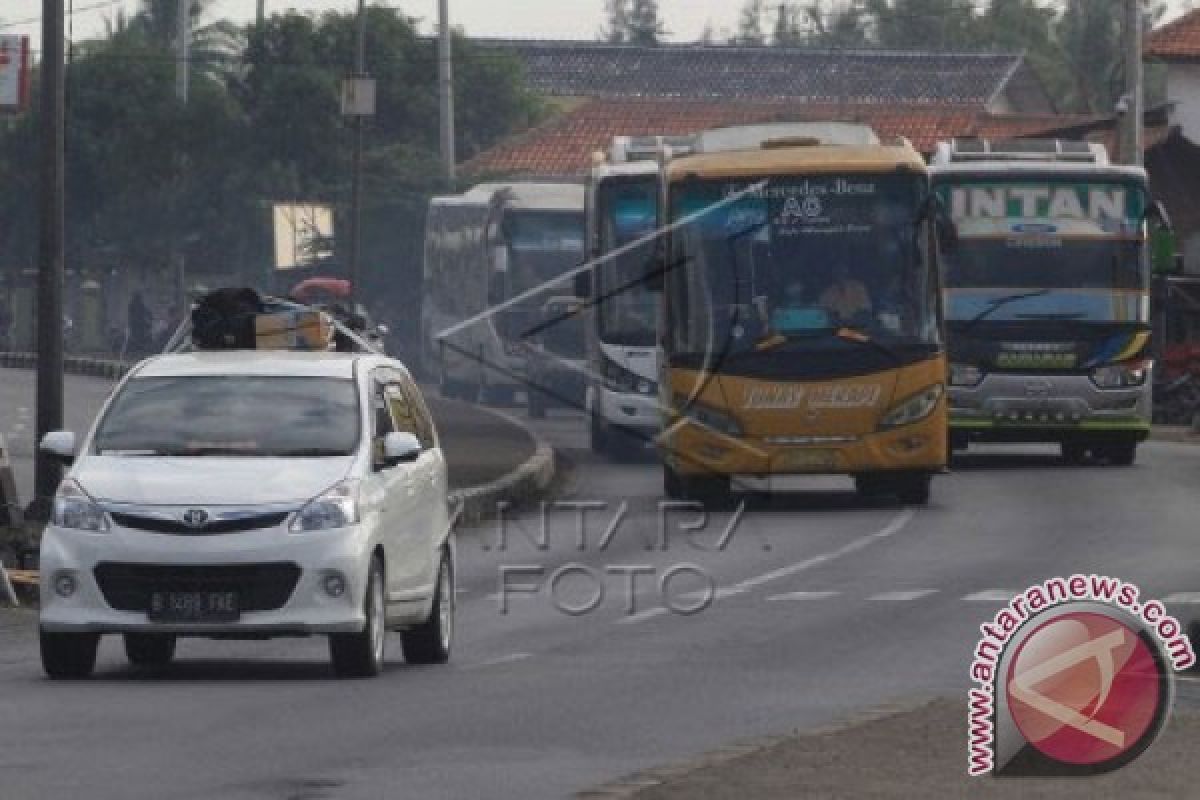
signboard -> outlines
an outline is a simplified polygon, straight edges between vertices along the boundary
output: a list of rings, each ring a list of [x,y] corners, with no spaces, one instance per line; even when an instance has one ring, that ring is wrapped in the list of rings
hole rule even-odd
[[[1105,182],[1044,181],[1039,183],[1010,182],[980,183],[944,187],[940,190],[962,238],[999,236],[1036,246],[1039,241],[1053,242],[1062,238],[1134,236],[1139,235],[1144,214],[1145,194],[1135,185]]]
[[[287,270],[311,266],[334,255],[334,233],[333,210],[328,206],[312,204],[276,204],[274,210],[275,269]]]
[[[17,35],[0,35],[0,111],[14,112],[23,110],[28,105],[29,85],[29,66],[30,58],[28,37]]]

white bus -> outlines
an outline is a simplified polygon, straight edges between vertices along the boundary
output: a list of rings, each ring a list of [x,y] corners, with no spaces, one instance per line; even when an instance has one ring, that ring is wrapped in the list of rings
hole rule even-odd
[[[496,404],[512,404],[516,391],[523,390],[530,350],[523,334],[541,319],[545,298],[555,294],[554,281],[583,261],[584,189],[580,184],[558,183],[481,184],[460,195],[432,198],[427,219],[424,256],[424,291],[421,316],[424,365],[444,395]]]

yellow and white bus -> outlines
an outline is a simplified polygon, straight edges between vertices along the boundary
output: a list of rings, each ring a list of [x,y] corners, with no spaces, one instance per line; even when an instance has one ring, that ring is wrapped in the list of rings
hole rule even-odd
[[[935,213],[925,161],[906,141],[891,145],[832,144],[795,138],[767,141],[754,150],[692,154],[664,164],[661,218],[666,223],[665,245],[656,261],[663,289],[661,400],[667,412],[660,444],[664,458],[664,488],[668,497],[720,502],[736,491],[775,492],[811,487],[813,475],[850,476],[861,495],[897,495],[904,503],[928,503],[932,477],[945,469],[947,448],[946,369],[934,232]]]

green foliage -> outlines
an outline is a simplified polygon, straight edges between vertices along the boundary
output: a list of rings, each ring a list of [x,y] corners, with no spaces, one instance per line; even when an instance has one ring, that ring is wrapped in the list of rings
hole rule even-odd
[[[352,67],[356,25],[353,14],[276,14],[227,38],[228,23],[204,23],[205,2],[193,5],[194,67],[188,104],[175,99],[174,0],[146,0],[136,15],[116,20],[103,37],[76,47],[67,80],[67,268],[98,274],[115,267],[137,270],[149,285],[170,286],[169,257],[173,241],[181,242],[190,274],[202,281],[205,273],[238,273],[249,283],[264,286],[272,262],[271,207],[278,202],[324,202],[336,207],[344,257],[353,134],[340,112],[340,85]],[[440,189],[436,44],[418,35],[413,21],[393,9],[369,8],[366,64],[377,83],[377,116],[365,125],[363,262],[366,296],[379,303],[409,295],[419,279],[425,204]],[[542,118],[543,106],[525,90],[517,59],[455,37],[458,153],[462,161]],[[7,189],[0,202],[0,265],[9,270],[31,265],[36,248],[37,113],[0,121],[0,179]]]
[[[601,31],[601,38],[613,43],[643,46],[657,46],[667,32],[660,18],[657,0],[605,0],[606,27]]]

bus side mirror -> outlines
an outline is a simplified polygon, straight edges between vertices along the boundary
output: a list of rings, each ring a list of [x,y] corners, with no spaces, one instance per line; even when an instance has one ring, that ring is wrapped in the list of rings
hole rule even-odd
[[[584,268],[581,264],[581,271],[574,276],[574,295],[579,298],[584,299],[589,299],[592,295],[592,275],[591,268]]]
[[[1170,230],[1174,230],[1168,213],[1160,200],[1154,200],[1147,209],[1146,214],[1146,220],[1157,224],[1161,229]]]

